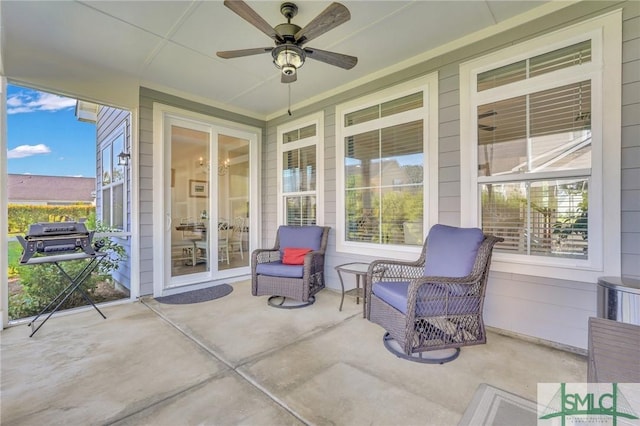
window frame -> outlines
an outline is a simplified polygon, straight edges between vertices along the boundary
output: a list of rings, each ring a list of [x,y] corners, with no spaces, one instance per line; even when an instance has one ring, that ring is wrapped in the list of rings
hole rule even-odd
[[[461,140],[470,142],[461,144],[460,156],[461,172],[461,226],[479,226],[480,215],[479,184],[492,182],[492,177],[479,178],[477,172],[478,123],[476,109],[478,105],[557,87],[587,79],[592,83],[591,154],[592,158],[589,193],[589,260],[583,260],[493,252],[492,270],[502,272],[579,281],[595,281],[601,275],[620,275],[620,172],[621,116],[621,36],[622,20],[621,11],[616,11],[509,47],[461,64],[460,69]],[[592,61],[586,63],[478,92],[476,86],[478,74],[589,39],[592,43]],[[540,173],[537,180],[544,180],[550,176],[559,178],[581,172],[577,170],[550,174]],[[533,176],[521,176],[527,180]]]
[[[323,153],[324,141],[324,114],[321,110],[320,112],[315,113],[277,127],[277,176],[276,180],[277,184],[277,221],[278,225],[286,225],[286,203],[287,197],[294,196],[315,196],[316,200],[316,217],[315,219],[316,225],[324,225],[324,157]],[[283,188],[283,153],[290,151],[297,150],[310,146],[315,146],[316,162],[316,175],[315,190],[311,191],[284,192]],[[283,136],[289,132],[302,129],[315,124],[316,130],[316,134],[313,136],[286,143],[283,140]]]
[[[127,203],[127,194],[128,166],[122,166],[123,170],[123,176],[121,180],[114,182],[113,177],[114,161],[117,161],[118,154],[113,151],[114,144],[121,136],[123,145],[122,148],[123,152],[128,152],[128,139],[126,121],[119,124],[100,147],[100,177],[98,190],[100,194],[100,206],[99,217],[102,222],[115,230],[122,232],[128,232]],[[122,212],[123,224],[122,229],[113,228],[114,206],[113,197],[114,187],[122,186]],[[110,181],[106,186],[103,182],[104,168],[104,153],[107,149],[110,153],[111,159]],[[109,221],[105,221],[105,210],[104,212],[105,203],[104,194],[107,189],[109,190]]]
[[[344,149],[346,137],[372,130],[377,130],[399,124],[403,124],[420,119],[423,121],[423,151],[424,155],[423,192],[423,232],[426,233],[430,227],[438,221],[438,73],[435,72],[376,92],[336,106],[336,252],[373,256],[379,257],[381,248],[389,255],[399,259],[414,260],[421,251],[422,245],[397,245],[347,241],[345,237],[345,194]],[[402,112],[396,116],[392,115],[374,120],[345,127],[345,116],[350,113],[412,94],[419,90],[423,92],[423,108]]]

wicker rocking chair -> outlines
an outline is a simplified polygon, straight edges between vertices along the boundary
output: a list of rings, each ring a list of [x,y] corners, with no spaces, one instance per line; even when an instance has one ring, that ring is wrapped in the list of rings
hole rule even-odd
[[[367,277],[366,294],[369,320],[380,325],[387,331],[383,338],[385,347],[399,357],[419,362],[440,364],[454,360],[459,354],[461,346],[486,343],[486,338],[482,314],[485,291],[493,246],[504,239],[488,235],[476,228],[458,228],[442,225],[436,225],[431,228],[420,257],[416,262],[378,260],[371,263]]]
[[[281,226],[278,230],[274,247],[270,249],[258,249],[252,252],[252,292],[253,296],[270,295],[268,302],[271,306],[282,308],[298,308],[308,306],[315,302],[315,294],[325,287],[324,274],[324,257],[330,228],[319,226]],[[303,303],[293,304],[285,299],[290,299]]]

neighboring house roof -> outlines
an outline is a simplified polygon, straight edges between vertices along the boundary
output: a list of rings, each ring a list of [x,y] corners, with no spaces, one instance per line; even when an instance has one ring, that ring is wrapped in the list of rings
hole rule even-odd
[[[95,199],[95,191],[96,179],[93,177],[76,177],[10,174],[8,176],[8,201],[14,203],[41,201],[51,203],[59,203],[82,202],[92,203]]]

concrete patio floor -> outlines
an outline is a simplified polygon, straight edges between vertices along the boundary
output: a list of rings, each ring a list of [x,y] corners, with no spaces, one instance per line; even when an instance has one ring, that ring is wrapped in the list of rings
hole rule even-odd
[[[146,297],[140,302],[101,307],[108,319],[104,320],[93,309],[52,318],[30,339],[27,325],[6,328],[1,334],[1,425],[109,424],[124,425],[186,425],[205,424],[228,425],[292,425],[296,424],[341,425],[455,425],[460,420],[478,385],[484,382],[535,401],[538,382],[586,382],[586,357],[489,332],[487,345],[463,348],[458,360],[440,366],[407,362],[390,354],[382,344],[383,329],[362,318],[362,306],[347,298],[343,311],[339,313],[340,294],[324,289],[311,307],[295,310],[279,310],[267,306],[266,297],[251,297],[249,281],[234,283],[234,292],[220,299],[191,305],[167,305]]]

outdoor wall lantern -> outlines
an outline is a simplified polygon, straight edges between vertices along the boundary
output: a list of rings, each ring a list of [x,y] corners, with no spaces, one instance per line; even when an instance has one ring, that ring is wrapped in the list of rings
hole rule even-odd
[[[118,155],[118,165],[121,166],[127,166],[130,158],[130,154],[129,153],[121,152]]]

